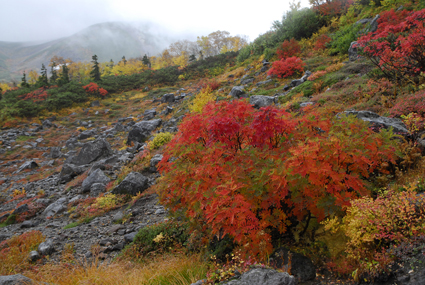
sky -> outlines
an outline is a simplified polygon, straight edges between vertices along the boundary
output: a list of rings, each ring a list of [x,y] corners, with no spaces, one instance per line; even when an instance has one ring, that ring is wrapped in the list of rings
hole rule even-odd
[[[289,8],[290,1],[216,0],[209,1],[177,0],[52,0],[0,0],[0,5],[2,12],[0,18],[0,41],[19,42],[46,41],[68,36],[94,24],[113,21],[138,22],[152,22],[175,34],[181,34],[194,39],[198,36],[206,36],[210,33],[218,30],[227,31],[232,35],[247,35],[250,41],[254,40],[258,35],[267,32],[271,27],[274,20],[281,20],[282,16]],[[301,0],[302,7],[309,7],[308,0]]]

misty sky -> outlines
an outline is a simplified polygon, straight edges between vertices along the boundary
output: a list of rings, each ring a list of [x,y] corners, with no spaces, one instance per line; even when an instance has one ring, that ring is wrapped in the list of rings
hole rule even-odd
[[[282,16],[289,8],[289,1],[217,0],[208,1],[174,0],[69,0],[0,0],[0,5],[2,12],[0,18],[0,41],[43,41],[69,36],[93,24],[111,21],[127,21],[131,22],[146,21],[151,21],[174,33],[179,34],[193,35],[194,39],[198,36],[205,35],[218,30],[226,30],[232,35],[247,35],[252,42],[258,35],[267,32],[271,27],[273,20],[281,20]],[[308,0],[301,1],[303,7],[308,7]]]

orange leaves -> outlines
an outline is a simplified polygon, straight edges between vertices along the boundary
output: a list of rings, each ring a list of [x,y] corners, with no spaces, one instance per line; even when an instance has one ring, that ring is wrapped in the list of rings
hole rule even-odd
[[[332,114],[320,114],[313,109],[305,110],[302,116],[294,117],[281,109],[269,107],[256,110],[245,101],[209,103],[202,114],[188,114],[180,126],[180,131],[167,146],[163,160],[158,164],[163,177],[158,186],[161,201],[177,214],[183,214],[194,222],[194,228],[203,228],[206,236],[229,236],[251,254],[266,254],[271,248],[271,231],[276,230],[283,234],[291,225],[288,218],[294,216],[301,220],[311,214],[320,221],[331,212],[349,204],[351,199],[367,194],[363,177],[367,177],[383,161],[393,161],[394,152],[391,146],[391,135],[382,136],[369,130],[366,124],[351,117],[335,119]]]

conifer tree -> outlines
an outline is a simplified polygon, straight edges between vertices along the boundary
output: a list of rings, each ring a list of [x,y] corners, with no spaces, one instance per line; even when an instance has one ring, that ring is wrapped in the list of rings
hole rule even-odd
[[[57,72],[55,68],[56,67],[56,63],[57,62],[53,61],[51,67],[51,73],[50,82],[51,84],[55,84],[55,83],[58,78]]]
[[[70,82],[69,77],[69,68],[65,65],[67,64],[63,64],[62,67],[62,72],[60,77],[58,81],[58,85],[62,86]]]
[[[47,74],[47,70],[44,64],[42,64],[41,73],[37,80],[36,85],[38,88],[42,87],[46,87],[49,86]]]
[[[90,77],[96,82],[101,81],[101,77],[99,65],[97,55],[93,55],[95,56],[92,56],[92,61],[93,65],[92,70],[90,73]]]
[[[23,88],[28,88],[30,85],[27,83],[26,78],[26,74],[24,70],[21,84],[22,89]]]

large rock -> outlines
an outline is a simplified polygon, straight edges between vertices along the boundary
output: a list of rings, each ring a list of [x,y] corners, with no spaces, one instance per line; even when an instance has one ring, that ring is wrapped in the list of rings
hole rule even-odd
[[[82,193],[89,192],[92,185],[96,183],[101,183],[106,185],[106,184],[110,182],[110,178],[105,175],[101,169],[96,169],[83,181],[82,186]]]
[[[377,32],[378,26],[378,20],[380,17],[379,13],[378,15],[375,16],[370,23],[370,26],[368,27],[368,31],[374,33],[376,30]]]
[[[143,175],[137,172],[131,172],[120,184],[113,189],[112,193],[117,194],[125,194],[136,195],[140,192],[142,192],[148,188],[148,178],[147,178]]]
[[[175,101],[175,97],[173,93],[167,93],[169,94],[164,94],[161,99],[161,103],[171,103]]]
[[[25,285],[34,284],[34,283],[31,279],[20,274],[14,274],[16,275],[0,276],[0,285]]]
[[[64,197],[59,199],[58,200],[46,207],[42,214],[42,216],[46,217],[46,218],[55,216],[65,212],[67,209],[68,208],[64,205],[67,201],[67,198]]]
[[[273,267],[278,268],[286,268],[296,277],[298,281],[303,282],[315,279],[316,275],[316,271],[315,267],[310,259],[305,256],[301,254],[290,251],[285,248],[278,248],[272,255],[270,259],[270,263]],[[288,261],[290,256],[290,262]]]
[[[244,90],[243,86],[234,86],[230,92],[229,95],[230,95],[235,98],[238,98],[245,97],[247,96],[243,96],[246,94]]]
[[[150,161],[150,169],[148,169],[152,172],[156,172],[157,170],[157,166],[159,162],[163,159],[163,155],[159,154],[155,154],[157,155],[154,155]]]
[[[53,246],[53,241],[50,239],[47,240],[39,245],[38,247],[38,251],[40,255],[44,256],[52,254],[55,250]]]
[[[60,147],[51,147],[50,151],[50,155],[49,156],[54,159],[59,158],[62,156],[61,150]]]
[[[275,100],[276,99],[272,96],[254,95],[249,98],[250,102],[250,104],[254,107],[258,109],[264,107],[274,104]]]
[[[347,115],[354,115],[358,118],[371,123],[372,127],[377,128],[384,128],[386,129],[393,128],[394,132],[397,133],[408,133],[408,130],[405,125],[400,119],[396,118],[383,117],[373,112],[369,111],[346,111],[337,115],[339,118],[342,114]]]
[[[99,139],[92,142],[85,143],[80,151],[76,156],[72,158],[72,164],[79,166],[89,164],[100,159],[105,158],[111,156],[113,152],[109,143],[104,139]]]
[[[350,46],[348,50],[349,59],[350,61],[354,61],[358,59],[359,58],[357,45],[357,41],[353,41],[355,42],[351,42]]]
[[[258,284],[265,285],[296,285],[297,283],[296,279],[292,276],[285,272],[278,272],[274,270],[266,268],[255,268],[241,275],[242,276],[238,279],[227,282],[221,283],[228,285],[260,285]]]
[[[78,140],[82,140],[93,137],[97,134],[96,133],[94,130],[86,130],[82,132],[78,135]]]
[[[137,142],[142,143],[146,141],[150,136],[152,131],[154,130],[162,124],[162,120],[160,119],[154,119],[156,120],[143,121],[139,122],[134,125],[132,130],[129,132],[127,140],[127,144],[129,145],[133,142]]]
[[[35,161],[31,160],[32,161],[27,161],[23,164],[21,165],[17,171],[17,173],[18,173],[24,170],[29,169],[33,169],[38,167],[38,165]]]
[[[70,181],[75,177],[81,174],[85,171],[86,171],[88,167],[86,166],[79,166],[72,164],[64,164],[61,171],[59,175],[59,179],[60,183],[66,183]]]
[[[146,111],[145,111],[143,115],[144,116],[144,120],[152,120],[156,115],[157,114],[156,109],[151,109]]]

